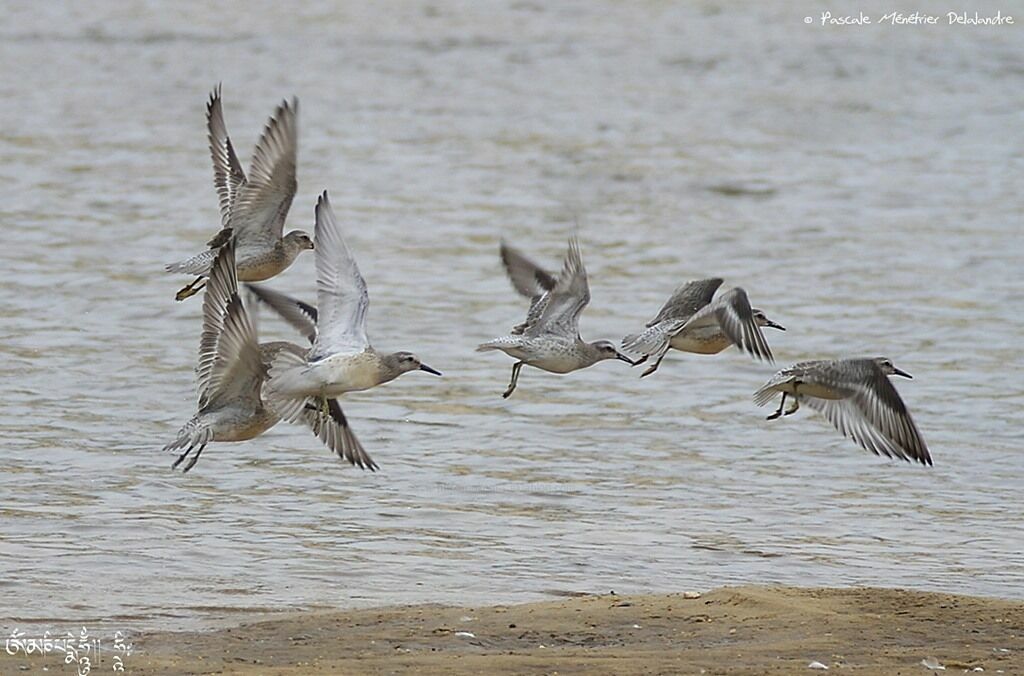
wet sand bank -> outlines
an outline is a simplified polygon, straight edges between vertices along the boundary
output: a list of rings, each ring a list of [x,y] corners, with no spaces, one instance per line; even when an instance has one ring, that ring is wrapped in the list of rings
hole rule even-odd
[[[427,605],[341,611],[290,613],[211,632],[146,634],[132,638],[136,651],[125,661],[130,674],[228,674],[465,673],[768,674],[813,673],[812,662],[856,674],[926,674],[922,659],[936,658],[950,674],[981,669],[986,673],[1024,673],[1024,602],[903,590],[871,588],[839,589],[746,586],[721,588],[701,595],[581,596],[520,605],[471,608]],[[24,665],[39,669],[45,661],[5,656],[5,669]],[[50,673],[68,669],[54,659]]]

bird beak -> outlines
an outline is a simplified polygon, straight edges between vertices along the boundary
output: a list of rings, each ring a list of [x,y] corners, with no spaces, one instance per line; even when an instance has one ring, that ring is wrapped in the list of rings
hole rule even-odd
[[[616,359],[626,362],[632,366],[636,365],[635,361],[620,352],[616,352]]]
[[[425,364],[421,364],[418,369],[437,376],[442,376],[442,373],[431,367]]]
[[[777,323],[770,320],[771,319],[765,319],[765,326],[771,328],[778,329],[776,330],[786,331],[785,327]]]
[[[315,250],[315,243],[311,240],[309,245],[309,249],[311,250]]]
[[[893,368],[893,375],[896,375],[910,379],[914,378],[910,374],[899,369],[895,367],[891,367]]]

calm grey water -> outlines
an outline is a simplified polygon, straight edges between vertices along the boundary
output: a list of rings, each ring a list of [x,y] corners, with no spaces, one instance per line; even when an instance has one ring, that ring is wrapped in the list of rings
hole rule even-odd
[[[254,610],[432,601],[472,603],[520,601],[559,591],[664,592],[740,583],[895,586],[1024,598],[1021,429],[1024,244],[1020,192],[1024,155],[1023,27],[807,26],[802,17],[822,11],[786,3],[543,3],[507,3],[232,3],[176,5],[137,2],[5,4],[0,39],[0,371],[3,470],[0,474],[0,616],[6,624],[85,622],[117,628],[205,627]],[[201,303],[172,301],[184,279],[162,273],[162,264],[199,250],[219,224],[203,125],[206,96],[223,81],[227,123],[245,163],[262,125],[282,97],[301,98],[299,188],[289,225],[311,230],[315,195],[327,188],[369,284],[371,337],[381,349],[413,349],[446,377],[412,373],[386,387],[347,398],[346,412],[382,470],[374,475],[344,467],[302,428],[282,425],[253,442],[211,445],[190,475],[175,474],[160,449],[194,410],[194,367]],[[650,379],[616,361],[563,377],[526,369],[511,400],[500,399],[513,360],[472,348],[521,320],[526,306],[507,283],[495,254],[503,236],[555,268],[577,216],[594,299],[581,324],[585,339],[617,338],[643,325],[677,284],[700,276],[723,275],[790,331],[767,334],[781,364],[807,358],[885,354],[916,377],[897,383],[933,451],[934,470],[878,459],[840,437],[810,411],[769,425],[749,397],[771,372],[732,350],[712,358],[673,353]],[[306,255],[274,284],[288,293],[314,298],[313,257]],[[264,337],[297,339],[285,325],[263,312]],[[863,1],[870,14],[901,9]]]

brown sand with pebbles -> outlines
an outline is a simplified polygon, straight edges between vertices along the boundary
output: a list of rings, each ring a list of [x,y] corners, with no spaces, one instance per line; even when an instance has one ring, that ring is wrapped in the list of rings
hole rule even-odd
[[[894,589],[865,588],[839,589],[745,586],[721,588],[702,594],[572,596],[529,604],[472,608],[426,605],[340,611],[315,611],[256,617],[241,626],[208,632],[147,634],[133,638],[135,651],[125,663],[131,674],[364,674],[371,673],[464,674],[777,674],[814,673],[813,661],[847,674],[929,674],[922,660],[936,660],[949,673],[1024,674],[1024,602]],[[15,673],[23,664],[35,672],[47,662],[4,656],[3,673]],[[50,673],[66,670],[53,656]]]

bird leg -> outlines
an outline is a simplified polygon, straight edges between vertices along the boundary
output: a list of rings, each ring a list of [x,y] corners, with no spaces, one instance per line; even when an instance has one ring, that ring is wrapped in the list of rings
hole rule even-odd
[[[645,377],[651,374],[657,370],[660,364],[664,357],[667,353],[668,349],[668,344],[661,351],[655,363],[646,370],[641,374],[641,378]],[[641,363],[647,359],[647,355],[640,361],[636,362],[637,364]]]
[[[503,394],[503,398],[508,398],[516,388],[519,374],[524,362],[520,361],[514,364],[512,368],[512,375],[510,383],[507,389]]]
[[[176,301],[182,301],[192,296],[202,289],[205,285],[205,277],[197,277],[195,280],[178,291],[175,297]]]
[[[328,421],[331,417],[330,407],[328,399],[324,397],[316,397],[315,400],[312,398],[307,400],[303,408],[314,413],[317,417],[317,423],[321,424]]]
[[[182,453],[177,458],[172,465],[172,469],[176,469],[188,456],[191,452],[195,446],[195,444],[191,444],[193,445],[188,446],[186,450]]]
[[[793,400],[793,404],[791,408],[785,411],[783,415],[787,416],[791,415],[796,412],[800,408],[799,400],[794,395]]]
[[[319,426],[324,423],[325,410],[322,399],[319,398],[315,399],[310,398],[304,405],[303,409],[310,412],[315,415],[315,424]],[[314,433],[318,433],[317,429],[314,429]]]
[[[183,473],[187,473],[197,462],[201,454],[205,448],[207,444],[203,443],[204,444],[200,445],[191,459],[182,470]]]
[[[783,392],[781,401],[778,409],[771,415],[767,416],[766,420],[772,420],[776,419],[780,417],[784,414],[784,407],[787,395],[787,393]]]
[[[186,465],[182,469],[182,473],[187,473],[197,462],[207,443],[205,442],[199,445],[195,453]],[[181,463],[187,459],[190,454],[196,447],[197,442],[192,444],[181,454],[179,456],[172,465],[172,469],[176,469]]]

